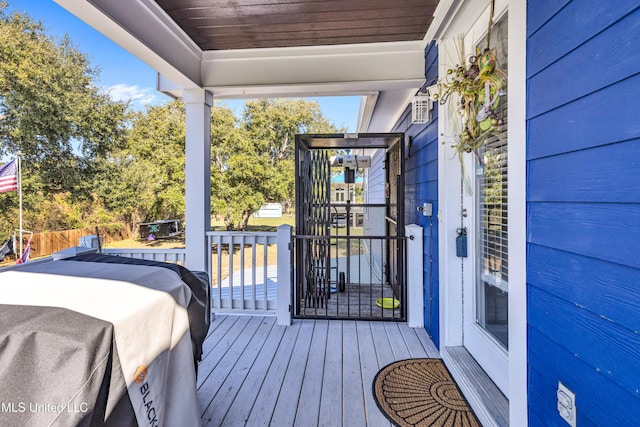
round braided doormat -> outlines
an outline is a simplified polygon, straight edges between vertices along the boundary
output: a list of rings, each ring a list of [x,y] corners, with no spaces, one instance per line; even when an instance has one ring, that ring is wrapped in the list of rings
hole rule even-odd
[[[378,406],[388,419],[397,425],[403,427],[415,426],[480,427],[480,424],[443,363],[440,359],[408,359],[389,364],[377,373],[373,383],[373,392]]]

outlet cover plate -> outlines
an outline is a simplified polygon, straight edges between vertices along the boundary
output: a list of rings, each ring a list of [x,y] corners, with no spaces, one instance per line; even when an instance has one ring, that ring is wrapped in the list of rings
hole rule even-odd
[[[575,393],[568,389],[565,385],[558,381],[557,398],[557,408],[560,415],[571,427],[576,427],[576,418],[577,414],[575,402]]]

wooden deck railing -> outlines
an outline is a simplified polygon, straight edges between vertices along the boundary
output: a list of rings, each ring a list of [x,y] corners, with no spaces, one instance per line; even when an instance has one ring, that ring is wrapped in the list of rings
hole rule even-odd
[[[218,312],[244,312],[254,314],[262,312],[277,314],[277,323],[283,325],[290,324],[290,290],[293,271],[292,244],[292,227],[288,225],[280,225],[276,232],[207,232],[209,264],[208,271],[212,286],[212,308]]]
[[[209,274],[212,286],[212,305],[213,309],[244,310],[275,310],[277,302],[277,232],[215,232],[207,232],[209,256]]]
[[[186,267],[186,251],[184,248],[174,249],[141,249],[119,248],[103,248],[102,253],[109,255],[128,257],[132,258],[156,261],[172,263],[175,263]]]

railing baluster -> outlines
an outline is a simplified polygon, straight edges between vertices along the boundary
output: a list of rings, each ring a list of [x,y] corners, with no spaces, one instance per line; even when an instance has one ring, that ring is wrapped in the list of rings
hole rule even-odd
[[[263,294],[264,310],[268,309],[268,264],[268,236],[264,236],[263,247]]]
[[[235,286],[234,285],[234,271],[233,267],[234,247],[234,235],[230,235],[229,238],[228,250],[229,254],[229,308],[234,308],[233,304],[234,294],[233,296]]]
[[[240,296],[241,308],[244,309],[246,308],[245,301],[245,270],[244,272],[245,260],[244,252],[245,246],[245,236],[241,234],[240,239]]]
[[[209,281],[210,293],[212,290],[213,283],[212,272],[213,274],[212,267],[212,236],[208,235],[206,236],[207,244],[207,258],[206,271],[209,278],[210,283]],[[181,264],[184,265],[184,262]]]
[[[252,283],[252,307],[254,310],[257,309],[257,300],[256,289],[257,285],[256,274],[256,259],[257,243],[256,237],[255,235],[251,237],[252,245],[252,258],[251,262],[252,280],[251,285]]]
[[[217,236],[217,274],[218,298],[218,307],[222,309],[222,270],[221,266],[222,260],[222,236]]]

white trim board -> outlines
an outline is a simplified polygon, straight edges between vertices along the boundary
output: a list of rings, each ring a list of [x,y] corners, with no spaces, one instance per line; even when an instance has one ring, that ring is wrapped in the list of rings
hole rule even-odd
[[[527,385],[527,319],[526,266],[526,149],[527,142],[526,127],[526,22],[527,0],[509,0],[508,52],[510,60],[509,73],[509,98],[508,113],[509,119],[508,138],[510,142],[508,149],[508,156],[510,164],[508,175],[510,190],[508,194],[508,202],[509,206],[508,221],[512,225],[508,238],[510,265],[510,284],[508,308],[509,312],[509,332],[510,346],[509,353],[510,425],[527,426]]]

